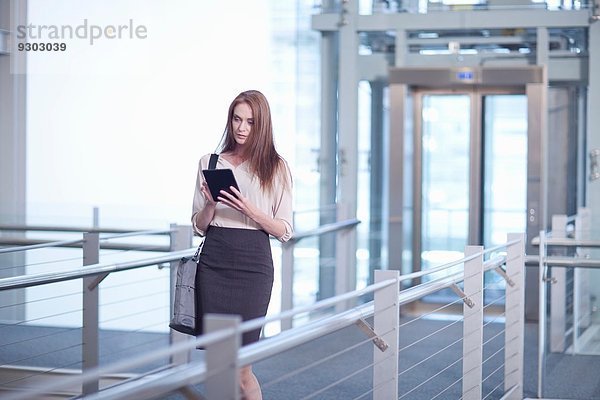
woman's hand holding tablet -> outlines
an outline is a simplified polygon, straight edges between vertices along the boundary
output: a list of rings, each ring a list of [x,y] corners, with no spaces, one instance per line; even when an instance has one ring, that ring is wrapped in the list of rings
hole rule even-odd
[[[232,186],[239,190],[239,188],[234,175],[231,169],[203,169],[202,172],[207,183],[212,196],[214,201],[219,201],[217,200],[220,195],[220,191],[223,190],[235,196],[235,194],[231,191],[230,186]]]

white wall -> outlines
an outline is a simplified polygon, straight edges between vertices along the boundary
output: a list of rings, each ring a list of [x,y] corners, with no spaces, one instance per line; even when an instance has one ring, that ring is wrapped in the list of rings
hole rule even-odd
[[[137,227],[142,225],[159,226],[171,222],[188,223],[198,158],[203,154],[214,150],[223,131],[229,102],[241,91],[251,88],[259,89],[270,97],[270,58],[269,13],[267,1],[121,0],[88,1],[72,0],[29,0],[29,24],[81,26],[85,20],[99,26],[127,24],[144,25],[147,30],[147,39],[99,39],[92,45],[85,39],[59,40],[68,44],[65,52],[30,52],[28,68],[27,196],[29,221],[75,223],[80,215],[84,222],[91,220],[91,208],[99,205],[101,225]]]

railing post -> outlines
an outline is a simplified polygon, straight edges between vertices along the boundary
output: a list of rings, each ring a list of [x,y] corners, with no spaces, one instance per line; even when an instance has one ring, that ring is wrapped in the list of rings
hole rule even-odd
[[[565,340],[567,313],[566,305],[567,291],[567,281],[566,268],[562,267],[553,267],[551,271],[553,283],[550,288],[550,351],[562,353],[565,349]],[[566,238],[567,215],[552,215],[552,238],[561,239]],[[556,256],[559,250],[561,255],[566,253],[564,249],[554,250]]]
[[[525,249],[525,235],[522,233],[509,233],[507,237],[508,243],[519,239],[519,242],[508,246],[507,250],[506,273],[514,285],[506,285],[505,316],[505,340],[504,389],[505,393],[515,387],[517,387],[506,400],[522,400],[523,394],[524,325],[525,277],[524,259]]]
[[[463,328],[463,373],[462,398],[466,400],[478,400],[482,399],[482,373],[483,351],[483,246],[466,246],[465,251],[465,258],[480,253],[476,258],[465,262],[464,271],[464,294],[471,300],[470,304],[463,304],[463,313],[464,317]]]
[[[374,330],[379,336],[389,347],[383,352],[376,346],[374,346],[373,387],[373,400],[385,400],[398,398],[398,362],[399,340],[399,303],[398,299],[399,293],[399,271],[395,270],[376,270],[374,277],[376,283],[390,279],[396,279],[396,283],[379,290],[374,293]]]
[[[206,367],[208,374],[205,382],[206,386],[207,400],[239,400],[238,369],[238,351],[240,346],[241,338],[240,332],[236,330],[232,335],[228,336],[221,340],[206,346]],[[235,329],[241,324],[241,318],[236,315],[207,314],[204,319],[204,323],[207,333],[225,329]]]
[[[547,294],[546,261],[547,252],[546,251],[546,234],[544,230],[541,230],[539,234],[539,260],[538,275],[539,289],[538,310],[539,314],[538,321],[538,371],[537,394],[538,399],[543,397],[543,385],[545,369],[546,337],[547,305],[546,294]]]
[[[335,274],[335,296],[346,293],[355,289],[356,285],[356,229],[346,229],[338,231],[336,235],[336,251]],[[351,212],[347,203],[339,203],[337,211],[337,221],[342,221],[352,217]],[[336,305],[336,311],[341,312],[353,306],[353,302],[352,301],[341,302]]]
[[[590,299],[590,274],[588,269],[580,268],[574,268],[574,277],[573,322],[573,352],[578,354],[580,346],[579,335],[581,330],[588,328],[591,322],[591,313],[592,307]],[[588,208],[580,207],[577,213],[575,223],[575,240],[581,240],[591,239],[591,210]],[[576,250],[576,257],[587,259],[590,255],[589,249],[578,247]]]
[[[82,340],[82,368],[83,372],[96,368],[99,364],[99,287],[95,283],[97,278],[93,276],[82,278],[83,315]],[[83,233],[83,265],[90,265],[99,263],[99,233]],[[99,380],[97,379],[83,384],[82,389],[82,394],[87,395],[99,391]]]
[[[295,242],[293,238],[291,240],[282,244],[281,280],[281,312],[293,309],[293,294],[294,272],[294,254]],[[292,317],[289,318],[285,318],[281,320],[281,330],[292,329]]]
[[[170,241],[169,249],[172,251],[184,250],[192,247],[193,238],[191,226],[171,224]],[[173,314],[173,308],[175,288],[177,272],[178,261],[174,261],[170,263],[170,296],[169,319]],[[184,353],[172,354],[170,362],[177,365],[186,363],[190,361],[190,351]],[[170,343],[174,344],[191,339],[191,337],[170,329]]]

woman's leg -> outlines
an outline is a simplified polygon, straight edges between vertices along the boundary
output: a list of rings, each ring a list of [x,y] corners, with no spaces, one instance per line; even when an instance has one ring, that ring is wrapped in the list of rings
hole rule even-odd
[[[262,400],[262,393],[257,379],[255,375],[253,374],[251,365],[241,367],[240,372],[240,383],[242,398],[242,400]]]

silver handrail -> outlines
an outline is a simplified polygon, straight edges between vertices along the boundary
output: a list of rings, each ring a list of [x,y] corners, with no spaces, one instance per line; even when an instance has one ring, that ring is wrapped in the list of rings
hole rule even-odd
[[[600,260],[595,259],[581,258],[566,257],[550,256],[546,256],[543,260],[546,265],[552,266],[572,268],[600,268]],[[529,255],[525,257],[525,265],[528,267],[539,267],[539,263],[540,257],[537,255]]]
[[[153,230],[136,230],[128,232],[122,233],[118,233],[113,235],[105,236],[99,238],[100,241],[113,239],[118,238],[130,237],[137,236],[154,235],[158,235],[169,234],[176,230],[170,229],[155,229]]]
[[[146,363],[194,349],[198,346],[205,346],[233,333],[242,333],[271,322],[345,302],[350,298],[357,298],[367,293],[373,292],[394,283],[395,279],[380,282],[345,294],[320,301],[312,305],[285,311],[276,315],[249,320],[240,324],[237,329],[226,329],[200,336],[191,340],[175,344],[168,348],[163,348],[136,358],[126,360],[110,366],[95,369],[76,377],[70,377],[42,388],[27,392],[26,396],[57,390],[62,388],[96,380],[112,371],[136,368]],[[362,319],[372,316],[374,312],[374,302],[372,301],[353,309],[314,321],[281,333],[275,337],[243,347],[238,351],[238,360],[240,365],[250,364],[351,325]],[[183,381],[187,385],[198,383],[206,376],[206,366],[194,363],[182,368],[145,379],[143,383],[137,382],[130,388],[125,382],[86,397],[90,399],[125,399],[141,392],[150,393],[154,397],[180,388]],[[399,305],[406,304],[458,282],[463,281],[465,271],[459,271],[445,278],[434,280],[400,292],[398,296]],[[502,256],[484,262],[485,272],[506,262],[506,257]],[[469,256],[448,265],[448,268],[463,264],[474,256]],[[399,280],[411,279],[407,276],[398,276]],[[18,394],[13,399],[26,398]]]
[[[584,240],[578,239],[558,238],[554,238],[548,237],[544,240],[546,245],[555,246],[581,247],[593,248],[600,247],[600,240]],[[537,236],[532,239],[531,244],[535,246],[539,246],[540,242],[539,236]]]
[[[82,246],[76,246],[84,241],[83,239],[54,241],[50,241],[37,239],[17,238],[12,238],[0,238],[0,244],[19,244],[15,247],[5,248],[0,248],[0,254],[25,251],[43,248],[54,247],[72,247],[77,248]],[[168,234],[174,231],[171,229],[166,230],[148,230],[128,231],[124,233],[119,233],[109,236],[101,237],[100,241],[108,240],[116,238],[150,235]],[[122,244],[102,244],[101,248],[122,249],[130,249],[132,245]],[[149,251],[169,251],[168,247],[162,246],[151,246]]]
[[[39,274],[27,277],[15,277],[0,279],[0,290],[38,285],[88,276],[164,263],[177,260],[180,256],[190,256],[196,248],[167,253],[163,256],[128,262],[111,264],[101,263],[90,265],[75,271],[68,271],[64,274]],[[335,331],[355,323],[360,319],[373,315],[374,311],[372,303],[368,303],[360,307],[317,321],[294,330],[295,334],[281,334],[272,340],[257,343],[256,346],[265,346],[270,343],[271,351],[281,351],[282,346],[289,348],[318,336]],[[285,311],[277,315],[244,322],[235,331],[244,332],[273,321],[280,320],[301,313],[309,312],[317,307],[330,307],[365,294],[401,280],[412,279],[410,275],[393,278],[393,280],[380,282],[367,288],[324,300],[316,305]],[[464,280],[464,271],[458,271],[449,276],[434,280],[400,292],[398,299],[400,304],[404,304]],[[243,363],[248,363],[255,359],[268,356],[267,351],[253,345],[240,350],[238,360]],[[191,350],[204,341],[199,339],[195,341],[186,343],[187,347],[176,346],[168,349],[160,349],[161,355],[149,354],[158,358],[179,353],[185,350]],[[484,271],[500,266],[506,261],[506,257],[503,256],[484,262]],[[328,229],[340,229],[355,225],[356,220],[349,220],[341,223],[331,224]],[[98,378],[98,375],[90,377],[89,373],[98,372],[93,369],[86,372],[74,382],[90,381]],[[447,264],[446,269],[465,263],[476,255],[471,255]],[[477,257],[504,246],[508,247],[514,241],[495,248],[479,252]],[[151,386],[159,391],[165,388],[164,381],[154,383],[157,387]],[[171,376],[172,384],[183,384],[179,376]],[[426,274],[433,274],[441,271],[437,268],[426,271]],[[189,384],[191,377],[185,384]],[[149,382],[142,386],[147,387]],[[109,372],[103,368],[104,373]]]
[[[194,254],[196,247],[184,250],[170,252],[162,256],[147,258],[139,260],[117,263],[98,263],[69,271],[34,274],[5,278],[0,279],[0,291],[5,290],[29,287],[64,281],[72,280],[90,276],[139,268],[159,264],[176,261],[183,257],[188,257]]]
[[[168,252],[158,257],[153,257],[144,259],[118,263],[101,263],[99,262],[72,270],[55,273],[46,273],[31,275],[8,277],[0,280],[0,291],[14,289],[43,285],[51,283],[73,280],[92,276],[96,276],[101,279],[109,273],[144,267],[164,263],[168,265],[182,257],[192,255],[195,250],[193,247],[188,249]],[[295,234],[295,239],[290,240],[292,247],[299,240],[305,237],[333,232],[350,228],[356,225],[360,221],[354,220],[348,220],[326,225],[310,231]],[[101,239],[109,239],[113,237],[123,237],[131,234],[130,230],[107,238],[98,238]],[[86,285],[88,289],[93,290],[99,281],[97,279],[88,285]],[[102,248],[116,247],[115,244],[107,243],[102,243]],[[84,371],[89,371],[93,364],[87,368],[84,367]],[[74,243],[67,246],[74,246],[79,243]],[[164,247],[165,252],[170,249]],[[93,343],[92,345],[92,357],[93,355]],[[76,242],[82,243],[78,239]],[[175,248],[181,249],[181,246]]]
[[[404,275],[404,280],[407,280],[421,277],[428,274],[446,269],[452,266],[456,266],[455,261],[454,261],[429,269],[415,272],[410,274]],[[492,248],[487,249],[483,251],[483,254],[489,254],[498,250],[504,247],[512,245],[517,243],[518,241],[507,242],[507,243],[503,245],[499,245]],[[472,256],[466,257],[462,259],[462,263],[469,261],[478,257],[479,255],[477,254]]]
[[[76,240],[50,241],[42,241],[38,244],[25,245],[13,247],[5,248],[0,248],[0,254],[18,252],[51,247],[81,247],[79,246],[74,246],[74,245],[82,243],[84,239],[78,239]],[[0,240],[0,244],[30,243],[30,240],[26,239],[14,238],[14,240]]]
[[[80,243],[84,241],[81,239],[76,239],[69,241],[63,241],[66,243],[59,244],[55,241],[40,239],[14,238],[8,237],[2,237],[0,240],[0,245],[18,245],[8,252],[15,252],[26,246],[32,246],[32,249],[37,248],[55,247],[74,248],[81,248]],[[101,243],[100,246],[102,249],[117,250],[135,250],[139,248],[129,243]],[[144,245],[144,251],[159,252],[164,252],[169,251],[169,247],[162,245]]]
[[[99,263],[68,271],[37,274],[4,278],[0,279],[0,291],[40,285],[82,278],[82,277],[91,276],[143,267],[170,262],[176,261],[183,257],[187,257],[193,255],[195,248],[173,252],[169,252],[161,256],[148,258],[140,260],[118,263]],[[355,219],[343,221],[324,225],[316,229],[296,234],[290,240],[298,241],[309,236],[316,236],[354,226],[361,222]],[[168,251],[168,246],[148,246],[143,249],[149,251],[161,249]],[[108,243],[101,245],[102,248],[109,248],[113,249],[116,247]],[[82,242],[79,239],[77,243]]]
[[[309,341],[351,325],[362,319],[373,316],[374,310],[373,300],[357,307],[294,329],[294,334],[284,331],[268,341],[260,341],[242,348],[238,359],[241,365],[250,364]],[[462,270],[446,277],[434,280],[403,290],[399,293],[398,300],[400,306],[404,305],[462,281],[465,275]],[[239,330],[243,332],[254,329],[266,323],[289,318],[288,311],[272,316],[245,322],[240,325]],[[337,296],[315,303],[316,309],[324,307],[318,305],[329,300],[328,306],[346,301],[350,298],[357,298],[365,294],[360,291],[354,291],[343,295]],[[488,271],[506,263],[506,257],[498,257],[484,263],[484,271]],[[291,315],[312,311],[310,306],[289,311],[295,311]],[[372,291],[376,284],[385,287],[391,284],[389,280],[365,287]],[[411,279],[410,275],[400,275],[397,280],[402,281]],[[463,264],[467,258],[458,261],[453,265],[447,268]]]
[[[582,268],[600,268],[600,260],[591,259],[562,257],[552,256],[548,256],[550,257],[545,257],[543,261],[545,265],[557,267]]]
[[[290,240],[296,243],[301,240],[308,237],[317,236],[352,227],[358,225],[361,221],[355,218],[351,219],[322,225],[317,228],[300,233],[294,234]]]
[[[335,203],[331,203],[333,204],[326,205],[322,205],[317,208],[312,208],[298,209],[294,210],[294,215],[306,213],[317,212],[330,211],[337,210],[339,204]]]
[[[4,224],[0,224],[0,231],[35,231],[58,232],[77,232],[81,233],[85,232],[110,233],[126,233],[134,231],[143,231],[143,229],[106,228],[94,227],[87,226],[83,227],[71,226],[57,226],[35,225],[22,225]],[[170,230],[164,230],[165,234]]]
[[[135,358],[128,359],[109,366],[95,368],[78,376],[69,377],[51,384],[44,388],[34,389],[25,393],[16,393],[14,399],[29,398],[33,395],[77,385],[83,382],[88,382],[98,379],[114,370],[122,371],[135,368],[147,363],[188,351],[193,350],[197,347],[205,347],[235,333],[254,329],[257,322],[263,324],[269,321],[276,320],[317,309],[334,305],[340,302],[346,301],[349,296],[359,296],[393,284],[394,280],[387,280],[356,291],[324,300],[307,307],[303,307],[268,317],[263,317],[247,321],[239,325],[237,329],[225,329],[210,333],[185,341],[174,344],[169,347],[159,349],[153,352],[147,353]],[[322,325],[319,320],[308,325]],[[305,329],[301,327],[296,329]]]

